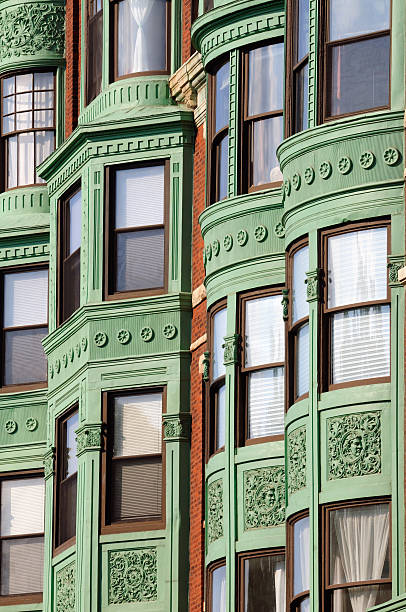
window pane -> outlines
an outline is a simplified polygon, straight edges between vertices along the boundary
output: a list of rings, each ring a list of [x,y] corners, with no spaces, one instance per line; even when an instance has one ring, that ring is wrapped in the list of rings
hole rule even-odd
[[[32,91],[33,87],[33,75],[29,73],[27,74],[22,74],[16,75],[16,91],[17,93],[21,92]]]
[[[306,278],[306,272],[309,271],[309,247],[306,246],[296,252],[293,257],[293,275],[292,298],[293,305],[292,322],[293,323],[309,315],[309,305],[307,301],[307,287],[305,283]]]
[[[308,128],[308,62],[304,67],[295,73],[295,84],[294,82],[295,90],[295,131],[298,132]]]
[[[118,5],[118,47],[117,51],[118,59],[118,76],[147,71],[162,71],[166,69],[166,0],[121,0]]]
[[[267,612],[271,610],[275,612],[285,612],[285,561],[283,555],[267,555],[244,560],[244,591],[245,595],[244,608],[244,612]]]
[[[350,310],[332,316],[332,384],[379,377],[390,377],[390,305],[385,306],[375,306]]]
[[[230,70],[229,62],[227,62],[217,71],[215,79],[215,96],[216,100],[215,117],[215,133],[229,124],[229,92]]]
[[[62,301],[63,315],[63,320],[65,320],[75,311],[79,308],[80,304],[80,248],[75,253],[67,258],[63,263],[62,281],[63,285],[62,289],[63,293]]]
[[[122,291],[139,290],[156,288],[160,288],[164,286],[164,229],[153,229],[142,231],[121,233],[117,235],[117,258],[116,291]]]
[[[39,73],[34,73],[34,89],[38,91],[39,90],[50,90],[54,89],[54,76],[52,72],[43,72]]]
[[[282,304],[282,295],[275,295],[249,300],[245,303],[245,336],[244,341],[245,367],[249,367],[274,363],[283,362],[285,358],[284,349],[284,336],[285,332],[283,319]]]
[[[31,128],[32,126],[32,122],[33,118],[32,111],[27,111],[29,112],[21,112],[17,114],[16,113],[15,125],[15,129],[18,130],[26,130]]]
[[[44,498],[45,492],[44,479],[40,477],[36,478],[25,478],[9,480],[3,480],[1,483],[1,536],[20,535],[26,534],[41,533],[44,531]]]
[[[212,353],[211,357],[212,359],[212,380],[215,380],[221,376],[225,375],[224,356],[224,350],[222,345],[224,344],[224,338],[227,334],[227,309],[225,308],[216,313],[213,318],[213,330]]]
[[[297,45],[296,58],[295,63],[297,63],[308,53],[309,49],[309,0],[297,0],[297,19],[298,23],[297,28]]]
[[[216,450],[225,446],[225,430],[226,408],[226,388],[224,384],[217,390],[216,405]]]
[[[22,94],[18,94],[15,96],[16,102],[16,111],[18,112],[31,110],[32,108],[32,93],[24,93]]]
[[[69,236],[70,240],[69,247],[69,254],[74,253],[81,245],[81,190],[80,190],[72,196],[69,200]]]
[[[64,473],[64,479],[72,475],[77,472],[77,460],[76,453],[77,451],[76,434],[75,432],[79,425],[79,416],[77,411],[68,418],[65,424],[66,432],[65,462]]]
[[[296,399],[309,391],[309,324],[304,324],[299,329],[297,333],[296,344],[296,360],[295,365],[296,387]]]
[[[330,584],[339,584],[386,578],[390,578],[389,545],[389,511],[388,504],[375,504],[335,510],[330,513]],[[363,609],[375,604],[371,603]]]
[[[25,538],[13,540],[3,540],[1,544],[1,595],[12,595],[41,592],[43,588],[44,546],[44,541],[43,537],[36,537],[32,538]]]
[[[353,37],[381,30],[389,29],[390,25],[390,0],[358,0],[355,2],[352,0],[330,0],[330,17],[329,21],[330,27],[330,40],[338,40],[349,37]]]
[[[34,184],[34,135],[33,131],[28,133],[21,133],[18,137],[18,162],[19,167],[18,176],[18,184],[23,185]]]
[[[54,119],[54,114],[53,110],[38,110],[34,112],[34,127],[39,128],[53,127]],[[38,161],[37,164],[38,166]]]
[[[162,393],[146,393],[148,394],[114,397],[114,445],[113,452],[114,456],[130,456],[154,454],[161,454],[162,446]]]
[[[211,580],[212,584],[211,603],[211,612],[226,612],[226,566],[224,565],[215,569],[212,573]]]
[[[344,589],[339,589],[333,592],[333,601],[332,612],[352,612],[355,610],[366,610],[373,606],[386,602],[392,597],[392,588],[391,584],[386,583],[379,585],[369,585],[362,587],[356,587]]]
[[[331,76],[331,84],[328,114],[332,116],[340,115],[389,105],[389,77],[390,55],[390,36],[382,36],[377,38],[364,40],[331,48],[331,66],[327,69]]]
[[[58,543],[61,544],[76,535],[76,512],[77,490],[77,475],[75,471],[73,475],[59,484],[59,515],[58,517],[59,523]]]
[[[3,96],[7,96],[15,93],[15,77],[14,76],[7,78],[3,79]]]
[[[42,341],[48,333],[48,328],[36,328],[27,330],[11,331],[5,332],[5,346],[4,385],[19,384],[25,384],[37,382],[43,382],[47,380],[47,360],[42,345]]]
[[[328,241],[328,307],[334,307],[361,302],[386,299],[387,295],[387,228],[377,228],[358,231],[330,237]]]
[[[310,574],[309,570],[310,560],[310,540],[309,517],[305,517],[294,524],[294,559],[293,596],[310,589]]]
[[[15,112],[15,96],[11,96],[9,97],[3,98],[3,115],[7,115]]]
[[[103,41],[103,12],[94,4],[94,11],[100,11],[88,20],[87,36],[88,46],[87,69],[86,82],[87,92],[86,101],[88,105],[101,91],[102,67]]]
[[[35,109],[53,109],[53,91],[38,91],[34,93],[34,105]]]
[[[15,130],[15,119],[14,115],[10,115],[10,116],[3,117],[3,125],[2,130],[3,128],[3,135]]]
[[[255,372],[248,374],[248,437],[251,438],[283,434],[284,430],[284,367],[278,367]]]
[[[54,150],[54,131],[39,131],[35,133],[36,151],[36,164],[37,166],[43,162]],[[45,182],[45,181],[36,175],[35,182],[40,183]]]
[[[4,319],[3,323],[5,328],[31,325],[47,323],[48,317],[48,269],[42,269],[33,271],[9,273],[4,274]]]
[[[217,148],[218,160],[218,175],[217,179],[218,183],[218,200],[220,201],[228,196],[228,134],[226,134],[219,143]]]
[[[113,461],[112,472],[112,521],[123,520],[151,520],[160,518],[162,510],[162,457],[152,457],[139,460]]]
[[[248,111],[249,116],[260,114],[281,109],[283,108],[283,101],[284,79],[283,73],[284,69],[284,53],[283,42],[250,50],[249,55]]]
[[[156,165],[116,171],[115,210],[115,228],[124,228],[139,227],[151,225],[162,225],[164,221],[164,165]]]
[[[299,605],[299,612],[310,612],[310,601],[309,597],[307,597],[303,599]],[[347,612],[353,612],[353,610],[349,611]],[[339,612],[343,612],[345,611],[341,611]]]
[[[14,136],[7,139],[7,167],[8,165],[7,174],[7,184],[8,188],[17,187],[17,146],[18,148],[17,140],[18,136]]]
[[[253,122],[252,134],[252,184],[255,186],[275,182],[282,181],[283,177],[281,172],[276,154],[276,150],[283,138],[283,117],[279,116]]]

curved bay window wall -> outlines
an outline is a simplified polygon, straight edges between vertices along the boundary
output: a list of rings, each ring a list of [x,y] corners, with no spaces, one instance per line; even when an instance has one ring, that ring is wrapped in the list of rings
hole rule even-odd
[[[288,558],[288,576],[287,593],[290,612],[310,612],[310,606],[309,594],[310,584],[310,524],[308,515],[300,514],[290,520],[287,525]]]
[[[114,42],[114,46],[111,51],[112,65],[112,80],[143,74],[169,74],[170,70],[170,12],[171,4],[170,0],[111,0],[113,15],[112,21],[114,34],[111,38]]]
[[[227,310],[225,304],[221,303],[214,307],[210,314],[210,340],[210,371],[206,404],[208,408],[207,457],[224,448],[225,442],[226,390],[225,379],[226,369],[224,363],[224,350],[223,345],[226,334],[227,322]]]
[[[286,88],[287,94],[287,134],[289,135],[307,129],[308,125],[308,75],[309,53],[309,0],[292,0],[287,4],[288,26],[288,30],[291,34],[288,41],[287,54],[287,64],[289,67],[287,74]]]
[[[102,0],[88,0],[87,5],[87,18],[86,31],[87,49],[88,53],[86,67],[86,101],[88,105],[101,91],[102,77],[103,41],[103,13]]]
[[[45,182],[36,174],[36,167],[40,164],[53,152],[55,145],[55,76],[53,72],[36,72],[32,73],[24,73],[8,76],[2,79],[2,132],[3,149],[6,162],[3,183],[5,189],[38,184]]]

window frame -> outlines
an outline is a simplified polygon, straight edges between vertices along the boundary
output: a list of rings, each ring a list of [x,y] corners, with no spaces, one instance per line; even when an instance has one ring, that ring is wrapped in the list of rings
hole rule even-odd
[[[109,165],[105,167],[105,202],[104,221],[105,225],[104,240],[104,300],[115,300],[164,294],[168,292],[169,260],[169,238],[170,181],[170,159],[157,159],[145,160],[138,162]],[[116,291],[116,265],[117,261],[115,239],[117,233],[158,229],[162,229],[162,224],[158,225],[141,226],[134,228],[123,228],[115,229],[115,190],[116,182],[115,178],[117,171],[134,169],[153,166],[164,166],[164,204],[163,213],[164,221],[163,225],[164,233],[164,259],[163,263],[164,273],[164,279],[163,286],[148,289],[121,291]]]
[[[62,478],[62,471],[64,467],[64,461],[63,452],[66,447],[66,428],[64,427],[67,421],[77,412],[79,416],[79,402],[77,401],[65,410],[56,418],[55,425],[55,474],[53,491],[54,495],[53,512],[53,558],[70,547],[75,545],[76,541],[76,534],[63,542],[59,543],[60,531],[60,486],[61,482],[73,477],[73,475],[76,479],[76,512],[77,510],[77,479],[78,471],[67,478]]]
[[[49,267],[48,262],[39,262],[26,265],[21,265],[6,267],[2,268],[0,272],[0,298],[1,302],[0,309],[1,331],[2,343],[0,354],[0,394],[5,393],[42,389],[47,388],[48,384],[48,371],[44,381],[40,381],[27,383],[19,383],[6,385],[4,380],[5,372],[5,348],[6,350],[5,334],[9,331],[14,331],[34,329],[41,329],[45,328],[49,331],[49,284],[48,284],[47,305],[47,320],[46,325],[38,324],[27,326],[4,327],[4,278],[6,274],[21,273],[42,270],[48,270],[48,283],[49,283]]]
[[[391,293],[389,285],[389,273],[387,269],[387,294],[385,300],[377,300],[348,304],[338,307],[328,308],[328,241],[329,237],[370,229],[386,227],[387,231],[387,257],[391,252],[391,229],[390,220],[383,218],[370,221],[363,221],[331,227],[320,232],[319,243],[319,262],[322,276],[321,280],[320,323],[319,361],[320,365],[319,378],[322,391],[329,391],[337,389],[372,384],[390,382],[392,376],[361,379],[333,384],[331,380],[332,372],[332,361],[331,352],[332,342],[331,323],[332,315],[343,312],[360,308],[382,305],[391,305]],[[391,352],[389,352],[390,368],[391,373]],[[391,322],[389,334],[391,333]]]
[[[241,98],[240,111],[240,161],[239,165],[240,173],[239,181],[241,194],[248,194],[273,188],[278,188],[282,185],[283,181],[275,181],[253,186],[253,154],[252,150],[253,130],[254,124],[258,121],[269,119],[276,117],[282,117],[282,128],[285,128],[284,108],[276,110],[249,116],[248,111],[249,71],[249,55],[250,51],[264,47],[269,47],[280,43],[284,44],[284,38],[279,36],[278,37],[267,39],[244,47],[241,52],[240,70],[241,78],[241,85],[240,94]],[[284,58],[286,52],[284,48]]]
[[[244,364],[245,356],[246,303],[253,299],[263,298],[273,296],[280,296],[282,303],[282,286],[273,286],[248,291],[243,293],[238,296],[238,313],[237,324],[240,331],[241,339],[241,346],[240,365],[238,365],[236,380],[237,382],[237,395],[238,399],[237,408],[237,446],[247,446],[272,441],[279,441],[284,439],[284,434],[279,434],[254,438],[248,438],[248,382],[249,373],[279,367],[284,367],[284,379],[286,379],[286,344],[284,361],[245,368]],[[286,390],[286,380],[284,380],[284,390]]]
[[[48,131],[53,132],[54,142],[54,151],[56,144],[56,123],[57,101],[57,92],[56,71],[54,67],[42,67],[37,69],[33,67],[31,70],[23,69],[4,73],[0,79],[0,97],[1,111],[0,116],[1,122],[0,126],[1,152],[4,162],[3,171],[1,172],[0,189],[5,192],[23,188],[31,187],[46,186],[45,182],[20,185],[12,187],[8,187],[8,138],[22,134]],[[34,75],[36,73],[53,73],[53,91],[54,103],[53,110],[53,127],[33,127],[21,130],[14,130],[3,135],[3,86],[4,80],[13,77],[26,74],[30,74]],[[34,118],[35,105],[34,107],[34,91],[40,91],[32,89],[20,93],[32,93],[33,99],[31,112]],[[36,168],[36,157],[35,134],[34,137],[34,160],[33,171],[35,180]],[[17,153],[17,182],[18,180],[19,156]],[[51,90],[41,90],[45,92]],[[16,115],[15,110],[12,114]]]
[[[302,519],[311,517],[308,509],[304,509],[288,518],[286,522],[286,549],[285,560],[286,582],[286,599],[287,609],[290,612],[300,612],[300,606],[302,601],[310,596],[310,589],[293,595],[294,583],[294,525]],[[310,551],[309,553],[309,564],[310,562]]]
[[[72,316],[80,306],[80,299],[78,308],[73,311],[69,316],[65,317],[64,312],[63,286],[64,280],[64,263],[79,251],[79,266],[80,264],[81,246],[72,254],[66,256],[67,246],[70,240],[70,226],[69,203],[74,196],[82,190],[81,181],[79,180],[72,185],[58,200],[57,207],[57,234],[58,238],[57,261],[57,325],[60,326]]]
[[[382,584],[392,584],[392,526],[391,528],[392,509],[391,498],[387,496],[382,496],[373,498],[363,498],[344,501],[333,502],[322,506],[322,538],[320,555],[321,559],[322,607],[322,612],[329,612],[331,609],[331,596],[335,591],[348,588]],[[386,579],[375,579],[363,581],[343,583],[330,585],[330,568],[329,564],[330,560],[330,513],[336,510],[353,508],[361,506],[376,505],[387,504],[389,517],[389,571],[390,577]]]
[[[318,88],[318,123],[320,124],[356,115],[391,109],[391,73],[392,59],[391,55],[392,43],[392,0],[390,0],[389,29],[383,30],[379,30],[360,35],[332,41],[329,40],[329,26],[330,0],[319,0],[319,17],[318,63],[319,67]],[[375,107],[337,115],[329,115],[327,111],[329,104],[329,93],[331,90],[331,70],[329,70],[329,63],[331,55],[331,49],[336,46],[350,44],[381,37],[389,35],[390,44],[390,58],[388,70],[389,74],[388,101],[388,105]]]
[[[100,11],[91,16],[89,16],[91,12],[89,8],[89,4],[95,4],[98,0],[86,0],[85,5],[85,36],[86,54],[85,63],[86,65],[84,78],[85,84],[84,90],[85,104],[88,105],[100,94],[102,90],[103,72],[103,54],[102,52],[101,65],[100,91],[91,100],[89,94],[89,72],[90,68],[89,61],[89,55],[88,51],[89,45],[89,30],[90,24],[95,22],[99,18],[101,18],[102,24],[102,30],[104,25],[103,23],[104,19],[103,10],[103,0],[101,0],[101,7]],[[101,17],[99,15],[101,12]]]
[[[221,143],[229,135],[230,119],[230,109],[229,107],[228,123],[215,133],[216,117],[216,77],[220,69],[228,63],[230,66],[230,54],[226,53],[211,64],[207,74],[207,108],[207,162],[206,166],[207,170],[207,189],[206,191],[207,207],[217,202],[222,201],[228,198],[228,194],[219,201],[219,173],[220,157],[219,152]]]
[[[162,498],[161,515],[160,519],[142,520],[126,520],[112,521],[110,517],[111,511],[110,477],[111,473],[112,454],[114,435],[114,398],[118,397],[138,395],[146,395],[150,393],[162,393],[162,419],[167,411],[167,387],[162,385],[148,387],[125,389],[117,389],[102,392],[102,413],[104,445],[101,455],[101,471],[100,475],[101,493],[100,516],[100,531],[101,535],[158,530],[166,529],[166,451],[163,422],[161,426],[161,435],[162,445],[161,449],[162,489]]]
[[[171,6],[172,0],[165,0],[166,4],[166,66],[164,70],[157,70],[131,73],[120,76],[118,74],[118,12],[119,3],[124,0],[109,0],[110,14],[110,42],[109,63],[110,83],[121,80],[139,76],[164,75],[169,75],[171,71],[171,32],[172,28],[171,19]]]
[[[285,576],[287,579],[286,565],[287,559],[285,547],[278,547],[258,550],[246,551],[237,554],[238,582],[237,592],[238,596],[238,601],[237,608],[238,612],[245,612],[245,586],[244,565],[245,561],[250,559],[271,556],[279,556],[283,555],[285,559]]]
[[[227,573],[226,558],[222,558],[208,565],[206,569],[206,603],[207,603],[206,607],[208,612],[219,612],[216,610],[212,610],[212,594],[213,578],[213,574],[215,570],[221,567],[225,567]]]
[[[23,594],[0,595],[0,606],[11,605],[41,603],[43,600],[43,591]],[[44,478],[44,473],[43,469],[29,469],[27,470],[13,471],[0,473],[0,484],[6,480],[15,480],[35,478],[41,477]],[[13,536],[0,536],[0,544],[4,540],[16,539],[34,537],[45,537],[45,502],[44,504],[44,530],[42,533],[28,534],[21,534]],[[0,499],[1,497],[1,486],[0,488]],[[45,494],[45,485],[44,487],[44,496]]]
[[[226,375],[219,376],[216,380],[212,381],[213,361],[214,329],[214,318],[216,314],[222,310],[227,310],[227,298],[223,298],[211,307],[207,312],[207,322],[206,327],[208,330],[208,338],[207,347],[210,355],[209,366],[209,379],[205,382],[206,426],[206,463],[215,455],[225,450],[225,446],[217,447],[217,418],[218,392],[220,388],[224,386],[226,392]]]
[[[286,38],[286,53],[285,98],[285,139],[302,131],[297,129],[297,125],[296,90],[296,75],[309,64],[309,52],[298,61],[295,60],[298,37],[298,28],[299,0],[287,0],[286,7],[286,29],[289,34]]]

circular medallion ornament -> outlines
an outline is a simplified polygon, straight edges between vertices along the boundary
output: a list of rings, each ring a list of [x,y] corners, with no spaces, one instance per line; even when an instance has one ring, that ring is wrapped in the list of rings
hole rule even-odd
[[[375,161],[375,157],[373,153],[369,151],[365,151],[365,152],[361,154],[359,161],[360,164],[363,169],[369,169],[374,165]]]
[[[342,440],[341,447],[342,458],[345,463],[350,464],[356,463],[362,459],[364,454],[364,438],[362,430],[354,430],[345,435]]]
[[[257,241],[258,242],[262,242],[266,239],[267,235],[267,230],[265,226],[261,225],[260,225],[255,228],[254,232],[254,236]]]
[[[52,364],[50,364],[49,367],[49,375],[51,379],[54,377],[54,368]]]
[[[226,251],[230,251],[232,249],[233,243],[233,239],[231,235],[232,234],[228,234],[224,237],[223,242],[223,244]]]
[[[305,183],[309,185],[313,183],[315,176],[315,172],[313,168],[314,167],[307,167],[304,172],[304,179]]]
[[[295,173],[292,177],[292,185],[293,187],[296,191],[300,189],[301,181],[301,177],[299,173]]]
[[[237,243],[241,246],[245,246],[248,240],[248,234],[246,230],[242,229],[237,233]]]
[[[267,514],[273,510],[277,504],[278,500],[278,492],[275,484],[271,483],[264,483],[258,487],[255,493],[255,507],[259,514]]]
[[[207,249],[203,248],[203,261],[204,267],[206,267],[207,261],[206,250]]]
[[[61,366],[60,360],[58,358],[55,362],[55,369],[56,373],[58,373],[59,374]]]
[[[74,348],[70,348],[69,351],[69,358],[72,363],[74,359]]]
[[[400,158],[400,153],[397,149],[393,147],[389,147],[384,151],[383,156],[384,161],[387,165],[392,166],[396,165],[398,162]]]
[[[212,248],[210,244],[209,243],[206,247],[206,256],[208,261],[210,261],[212,257]]]
[[[81,341],[81,345],[84,352],[85,351],[87,350],[88,342],[87,338],[85,337],[83,337]]]
[[[168,339],[172,339],[176,336],[177,330],[176,326],[173,324],[166,324],[163,328],[163,333],[164,337]]]
[[[79,343],[77,343],[75,348],[76,354],[79,359],[81,352],[81,347]]]
[[[325,161],[320,164],[319,169],[319,173],[322,179],[326,180],[327,179],[331,176],[332,171],[332,167],[330,162],[329,161]]]
[[[65,354],[63,354],[62,359],[63,364],[66,369],[68,362],[68,356],[65,352]]]
[[[148,326],[141,328],[140,335],[141,339],[145,342],[148,342],[152,340],[154,336],[154,332],[152,328]]]
[[[25,425],[27,430],[31,432],[35,431],[37,428],[38,427],[38,423],[37,419],[33,418],[34,417],[30,417],[26,419]]]
[[[280,222],[275,226],[274,231],[275,235],[279,238],[284,238],[285,234],[285,226],[281,223],[283,222]]]
[[[288,195],[289,197],[291,190],[291,183],[289,179],[285,179],[284,184],[284,191],[287,197]]]
[[[125,329],[120,329],[117,333],[117,340],[119,343],[124,345],[129,343],[131,339],[131,334],[129,330]]]
[[[350,158],[346,156],[344,156],[339,159],[337,166],[338,170],[341,174],[347,174],[351,171],[352,167],[352,162]]]
[[[216,257],[219,255],[220,249],[220,243],[217,239],[213,241],[212,246],[212,251],[215,257]]]
[[[107,334],[103,332],[97,332],[94,337],[94,342],[97,347],[101,348],[105,346],[107,344],[108,340]]]
[[[9,434],[14,434],[17,430],[17,422],[11,419],[9,420],[7,420],[4,427],[5,427],[6,432]]]

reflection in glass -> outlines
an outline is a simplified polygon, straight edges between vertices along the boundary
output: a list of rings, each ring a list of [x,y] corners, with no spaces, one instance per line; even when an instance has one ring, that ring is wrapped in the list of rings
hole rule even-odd
[[[224,384],[217,390],[216,407],[216,450],[225,446],[225,427],[226,405],[226,397],[225,386]]]
[[[226,326],[227,324],[227,309],[223,308],[216,313],[213,318],[213,329],[212,352],[212,380],[214,381],[221,376],[225,376],[224,355],[224,351],[223,346],[224,342],[224,338],[227,334]]]
[[[68,418],[65,425],[66,429],[66,437],[64,473],[64,478],[67,478],[77,472],[77,459],[76,452],[77,454],[76,437],[76,429],[78,428],[79,422],[78,412],[76,411],[72,416]]]
[[[270,611],[279,612],[285,612],[285,562],[284,555],[264,555],[262,556],[249,558],[244,561],[244,612],[266,612]]]
[[[245,367],[252,367],[260,365],[283,362],[284,360],[284,325],[282,313],[282,304],[280,294],[248,300],[245,307],[245,328],[244,351],[244,363]]]
[[[253,171],[252,184],[255,186],[282,181],[283,177],[281,172],[276,154],[276,150],[283,138],[283,116],[277,116],[254,122],[252,133],[252,173]]]
[[[292,296],[293,306],[292,323],[293,323],[309,315],[309,305],[307,301],[307,288],[305,282],[306,278],[306,273],[309,269],[309,247],[305,246],[294,253],[293,260],[293,279]]]
[[[307,516],[299,520],[294,523],[294,542],[293,595],[296,595],[310,589],[310,534],[309,517]]]
[[[389,29],[390,25],[390,0],[329,0],[330,11],[329,20],[330,29],[329,36],[330,40],[338,40],[350,37],[354,37],[373,32]]]
[[[230,69],[229,61],[217,70],[215,81],[215,98],[216,102],[215,113],[215,133],[225,127],[229,124],[229,91]]]
[[[249,52],[249,79],[248,102],[248,116],[253,116],[281,109],[283,108],[283,94],[284,80],[283,76],[284,66],[284,49],[283,42],[271,45],[265,46],[254,49]]]
[[[211,610],[214,612],[226,612],[226,565],[221,566],[216,568],[212,573],[211,580],[212,584],[211,595]]]
[[[308,128],[308,62],[303,67],[295,73],[295,80],[294,84],[295,92],[295,131],[298,132]]]
[[[218,146],[218,199],[219,201],[227,197],[228,193],[228,135],[225,135],[219,143]]]
[[[295,366],[296,378],[296,399],[309,391],[309,324],[307,323],[300,327],[297,333],[296,340],[297,345],[295,354],[296,360]]]
[[[297,63],[307,55],[309,50],[309,0],[298,0],[297,5],[298,5],[297,18],[297,45],[295,63]]]

